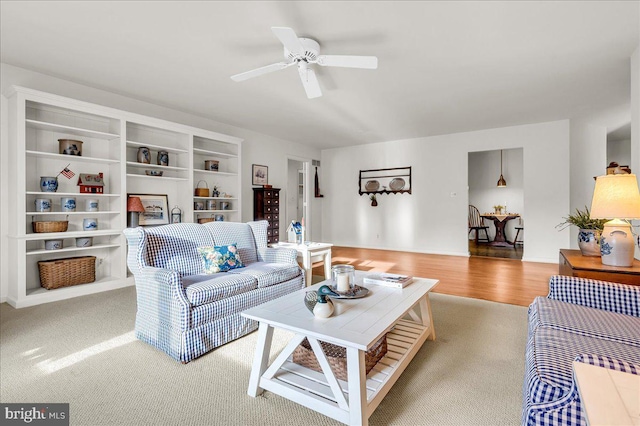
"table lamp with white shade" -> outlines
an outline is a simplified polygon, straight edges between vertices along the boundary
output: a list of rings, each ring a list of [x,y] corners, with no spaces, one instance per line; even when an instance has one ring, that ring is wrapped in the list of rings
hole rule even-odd
[[[640,195],[636,174],[613,174],[597,177],[591,207],[591,219],[613,219],[605,223],[600,243],[602,263],[606,265],[629,267],[633,265],[634,253],[634,238],[630,223],[624,220],[640,219]]]

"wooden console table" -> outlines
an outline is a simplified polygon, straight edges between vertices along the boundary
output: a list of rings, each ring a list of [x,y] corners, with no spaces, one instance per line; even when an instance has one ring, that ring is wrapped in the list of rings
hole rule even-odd
[[[600,257],[582,256],[580,250],[561,249],[559,257],[559,274],[563,275],[586,278],[636,285],[640,285],[640,261],[634,260],[632,267],[622,267],[603,265]]]

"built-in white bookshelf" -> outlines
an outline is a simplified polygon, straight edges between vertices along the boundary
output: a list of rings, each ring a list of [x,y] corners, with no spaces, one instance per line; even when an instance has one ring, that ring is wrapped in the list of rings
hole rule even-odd
[[[209,219],[239,222],[241,218],[241,202],[240,191],[241,187],[240,166],[241,146],[238,140],[224,135],[217,135],[207,137],[198,134],[193,136],[192,164],[193,168],[193,181],[197,187],[203,187],[202,182],[206,183],[209,193],[208,197],[193,196],[193,206],[197,203],[204,203],[204,208],[200,210],[193,209],[193,220],[204,219]],[[214,171],[205,169],[206,161],[218,161],[218,170]],[[215,204],[215,208],[207,208],[210,203]],[[216,190],[217,194],[212,193]]]
[[[167,194],[168,206],[166,213],[169,222],[172,207],[181,208],[183,222],[195,222],[200,214],[225,214],[225,220],[241,221],[240,184],[241,139],[209,131],[20,87],[13,87],[9,94],[9,139],[13,142],[9,147],[9,220],[11,227],[9,238],[9,288],[7,301],[14,307],[22,307],[114,289],[133,284],[127,273],[126,258],[127,246],[122,231],[127,225],[127,199],[130,194]],[[40,286],[38,262],[89,255],[96,256],[96,282],[48,290]],[[227,210],[215,209],[194,213],[194,189],[198,180],[204,180],[211,187],[217,185],[226,196],[214,197],[230,203]],[[78,178],[81,174],[94,174],[103,173],[104,193],[80,193]],[[33,221],[68,221],[67,232],[33,233]],[[60,152],[58,139],[82,140],[82,155],[68,155]],[[54,192],[42,192],[39,178],[44,176],[58,176],[58,189]],[[219,159],[220,172],[204,171],[204,159]],[[62,211],[61,198],[72,197],[76,200],[76,211]],[[149,164],[138,162],[137,154],[140,147],[149,148],[151,155]],[[38,211],[35,200],[43,198],[51,200],[51,211]],[[85,211],[85,201],[90,198],[99,200],[99,211]],[[83,230],[83,220],[87,218],[97,219],[97,230]],[[62,249],[50,250],[45,248],[45,240],[62,240]],[[167,151],[169,159],[169,165],[158,165],[157,156],[158,151]],[[76,238],[93,237],[92,246],[76,247]],[[67,166],[76,175],[69,179],[59,173]],[[161,171],[163,176],[151,176],[149,171]]]

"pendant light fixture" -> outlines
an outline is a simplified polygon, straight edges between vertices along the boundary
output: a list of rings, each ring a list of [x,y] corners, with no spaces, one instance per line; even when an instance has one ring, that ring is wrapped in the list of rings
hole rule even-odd
[[[503,155],[501,150],[500,152],[501,158],[500,177],[497,183],[497,187],[505,187],[507,186],[506,181],[503,176],[502,171]]]

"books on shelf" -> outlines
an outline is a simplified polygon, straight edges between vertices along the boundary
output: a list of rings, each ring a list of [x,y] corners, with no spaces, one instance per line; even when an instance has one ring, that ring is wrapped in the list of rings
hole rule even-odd
[[[413,277],[405,275],[385,273],[375,273],[366,275],[363,279],[363,284],[371,284],[382,285],[390,287],[399,288],[403,288],[413,282]]]

